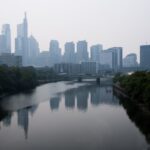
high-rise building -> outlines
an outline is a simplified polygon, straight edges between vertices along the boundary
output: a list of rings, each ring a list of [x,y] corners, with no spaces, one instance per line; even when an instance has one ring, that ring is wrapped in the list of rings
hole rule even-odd
[[[31,58],[36,57],[39,55],[39,44],[35,38],[31,35],[29,38],[29,55]]]
[[[116,58],[114,52],[109,50],[103,50],[100,55],[100,68],[98,69],[103,70],[114,70],[116,63],[115,64],[116,60],[115,62]]]
[[[123,67],[137,67],[138,66],[137,59],[137,55],[133,53],[129,54],[124,58],[123,63]]]
[[[52,40],[51,39],[49,48],[50,58],[51,66],[55,66],[53,65],[61,62],[61,50],[59,46],[59,42],[56,40]]]
[[[103,49],[103,46],[99,44],[97,45],[95,45],[91,46],[90,50],[91,54],[91,61],[99,63],[100,61],[100,54]]]
[[[5,45],[6,43],[5,48],[4,54],[5,53],[11,53],[11,36],[10,25],[8,24],[4,24],[2,28],[2,35],[6,36],[5,37]]]
[[[77,63],[79,63],[84,62],[89,60],[88,49],[88,43],[85,41],[79,41],[77,44]]]
[[[108,51],[110,51],[114,53],[113,56],[114,54],[114,68],[112,68],[116,71],[117,71],[122,68],[123,64],[123,48],[121,47],[112,47],[114,48],[109,48]]]
[[[29,54],[28,39],[28,24],[26,14],[25,12],[25,16],[22,24],[18,24],[17,27],[17,38],[15,40],[15,51],[16,55],[22,56],[23,60],[23,65],[26,66],[28,65]]]
[[[72,42],[68,42],[65,44],[65,48],[64,59],[63,61],[66,63],[75,63],[76,59],[75,56],[76,58],[75,51],[75,44]]]
[[[150,45],[144,45],[140,46],[140,67],[144,69],[150,69]]]
[[[103,46],[99,44],[91,46],[90,50],[91,56],[91,60],[92,62],[96,62],[96,72],[98,72],[99,68],[100,58],[100,54],[103,49]]]
[[[5,53],[6,51],[6,39],[5,35],[0,35],[0,53]]]
[[[30,65],[35,65],[36,64],[36,60],[38,56],[40,51],[39,48],[39,44],[35,38],[31,35],[29,38],[29,51]]]

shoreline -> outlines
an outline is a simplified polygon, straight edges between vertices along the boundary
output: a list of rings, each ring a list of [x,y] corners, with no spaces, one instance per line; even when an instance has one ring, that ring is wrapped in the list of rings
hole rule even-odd
[[[129,94],[126,94],[125,90],[123,88],[116,84],[113,84],[114,90],[116,92],[117,96],[124,98],[124,100],[127,100],[131,102],[136,106],[138,107],[138,110],[139,108],[142,112],[150,115],[150,111],[146,104],[144,103],[139,103],[136,101],[131,99],[128,95]]]

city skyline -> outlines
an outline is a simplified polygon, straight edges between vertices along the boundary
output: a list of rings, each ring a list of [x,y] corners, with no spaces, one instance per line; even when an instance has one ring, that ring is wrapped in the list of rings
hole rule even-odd
[[[65,70],[71,72],[70,68],[74,67],[73,72],[77,69],[80,72],[89,73],[94,72],[92,73],[97,73],[101,70],[112,70],[119,71],[124,65],[130,67],[137,67],[137,56],[133,53],[135,57],[130,57],[131,53],[126,56],[123,63],[123,47],[112,47],[107,49],[103,49],[103,45],[99,44],[89,46],[89,43],[85,40],[81,40],[76,43],[72,42],[66,42],[64,45],[64,51],[63,53],[58,40],[51,40],[49,44],[49,51],[44,51],[40,53],[39,43],[33,35],[29,36],[28,29],[28,21],[26,12],[25,11],[24,16],[22,23],[17,24],[17,35],[15,39],[15,54],[11,56],[12,51],[11,48],[11,30],[9,24],[3,24],[2,29],[0,37],[0,46],[1,60],[1,64],[6,64],[10,66],[13,65],[17,66],[21,64],[24,66],[46,66],[53,67],[60,73]],[[66,65],[64,69],[62,65],[65,65],[62,63],[68,63],[66,67]],[[71,65],[74,64],[81,64],[81,66],[77,65]],[[142,53],[140,48],[140,57]],[[149,63],[146,63],[147,67]],[[67,66],[67,70],[65,69]],[[148,49],[149,52],[149,46]]]
[[[84,0],[80,1],[79,0],[75,1],[65,0],[60,1],[56,0],[40,0],[36,3],[36,7],[32,7],[35,5],[35,0],[30,0],[23,1],[15,0],[11,2],[7,0],[0,5],[0,13],[4,15],[0,19],[0,25],[8,23],[11,25],[12,37],[12,49],[14,53],[14,39],[16,36],[16,25],[19,24],[22,18],[25,11],[27,11],[29,26],[29,33],[34,35],[37,39],[40,44],[40,50],[48,50],[49,45],[49,41],[53,39],[57,39],[60,43],[60,47],[64,47],[65,42],[73,41],[77,42],[79,40],[85,40],[89,42],[89,45],[98,44],[103,44],[105,49],[116,46],[124,48],[124,56],[131,52],[138,54],[138,59],[140,50],[139,45],[148,44],[150,37],[150,23],[148,19],[149,6],[150,2],[147,0],[139,1],[141,0],[132,0],[132,2],[128,0],[124,1],[116,0],[103,0],[99,1],[95,0],[89,1],[88,2]]]

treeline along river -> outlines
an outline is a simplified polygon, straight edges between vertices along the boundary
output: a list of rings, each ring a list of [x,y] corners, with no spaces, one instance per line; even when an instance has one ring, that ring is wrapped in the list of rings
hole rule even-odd
[[[24,91],[35,88],[38,85],[44,83],[51,82],[59,79],[52,69],[48,68],[35,69],[34,67],[20,67],[22,68],[16,67],[10,67],[3,65],[4,66],[0,66],[0,97],[14,93],[18,93],[19,92]]]
[[[28,150],[40,149],[49,150],[49,149],[56,150],[95,150],[147,150],[149,147],[149,131],[146,127],[146,123],[148,126],[149,120],[145,120],[145,126],[139,125],[138,114],[136,109],[134,112],[134,106],[122,102],[123,99],[120,98],[114,94],[112,86],[99,86],[95,84],[86,83],[58,82],[56,83],[51,83],[39,86],[28,92],[16,94],[1,99],[0,104],[0,149],[3,150]]]

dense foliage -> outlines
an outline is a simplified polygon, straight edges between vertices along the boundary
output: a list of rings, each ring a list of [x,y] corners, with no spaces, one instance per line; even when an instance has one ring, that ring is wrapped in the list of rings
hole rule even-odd
[[[0,94],[8,93],[12,93],[28,89],[30,89],[34,88],[37,84],[37,79],[36,70],[32,67],[18,68],[14,67],[0,66]]]
[[[14,93],[26,90],[32,89],[38,85],[38,84],[52,81],[56,76],[53,70],[49,68],[46,68],[36,69],[32,67],[21,67],[23,68],[14,67],[0,66],[0,96],[2,96],[6,94]]]
[[[54,70],[48,67],[44,67],[46,68],[40,68],[36,70],[37,72],[37,77],[39,81],[44,81],[42,80],[47,81],[52,81],[56,79],[57,77],[56,73],[53,71]]]
[[[120,85],[126,92],[131,98],[131,99],[140,102],[138,103],[143,103],[149,106],[150,108],[150,72],[142,71],[144,72],[136,72],[131,75],[123,75],[117,74],[115,78],[114,77],[114,82],[118,82]]]

